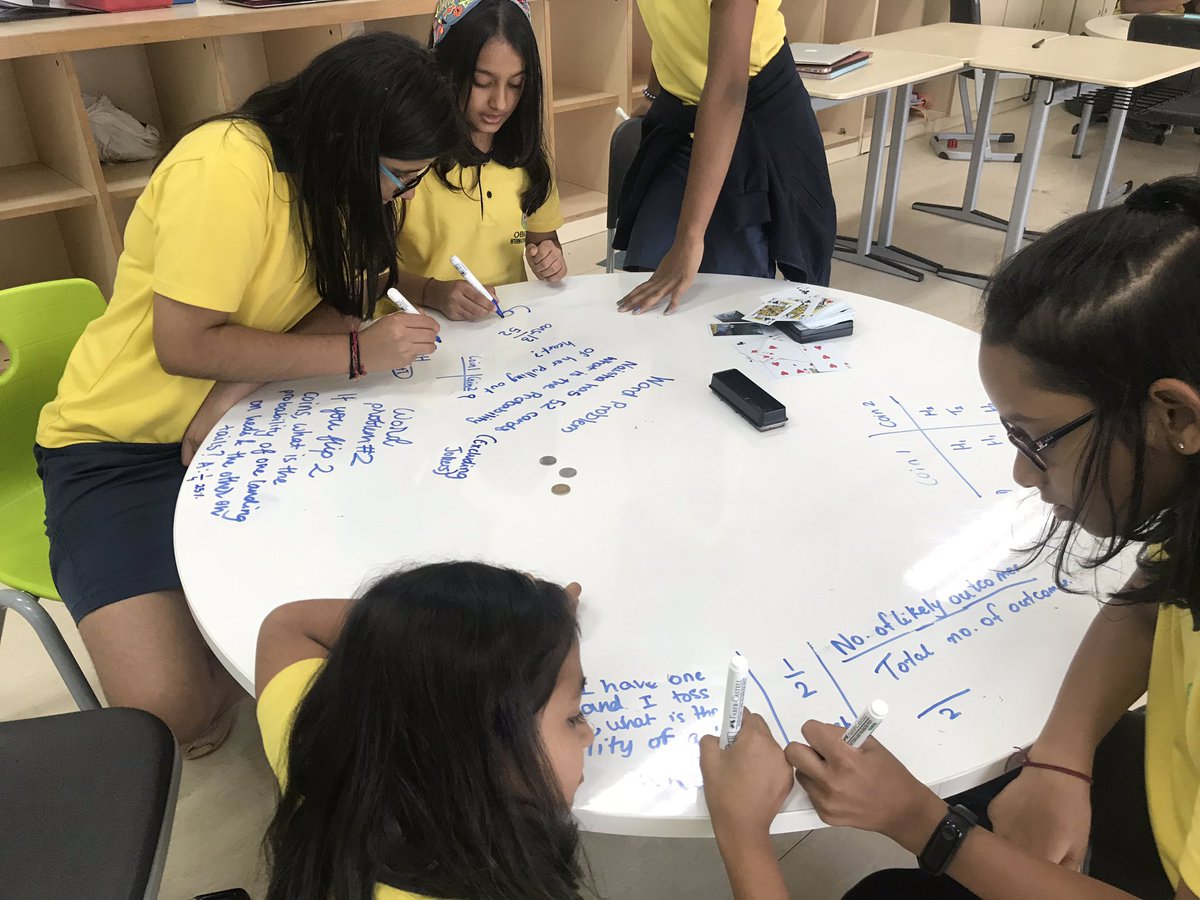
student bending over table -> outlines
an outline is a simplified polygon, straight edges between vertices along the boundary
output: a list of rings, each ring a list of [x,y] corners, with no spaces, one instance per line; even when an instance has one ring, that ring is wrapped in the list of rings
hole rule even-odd
[[[667,313],[675,309],[699,272],[774,278],[777,266],[788,280],[828,285],[836,228],[836,212],[821,133],[807,92],[795,69],[779,0],[637,0],[652,41],[652,68],[647,95],[653,102],[646,114],[641,145],[621,192],[616,248],[627,248],[625,268],[634,271],[655,271],[652,277],[620,301],[621,311],[645,312],[668,298]]]
[[[494,296],[494,285],[526,281],[525,257],[538,279],[556,282],[566,276],[566,265],[556,230],[564,224],[544,135],[543,78],[527,0],[440,0],[431,33],[435,56],[465,117],[468,136],[452,157],[439,161],[419,192],[404,204],[405,223],[399,239],[400,287],[410,301],[438,310],[452,320],[478,320],[496,313],[491,303],[464,281],[450,263],[450,257],[458,254]]]
[[[1105,563],[1132,544],[1142,544],[1139,571],[1097,614],[1071,663],[1047,722],[1014,781],[1005,778],[949,802],[968,804],[951,828],[966,837],[938,839],[949,808],[873,738],[857,751],[841,742],[842,729],[810,720],[802,730],[808,745],[792,743],[785,753],[825,822],[883,833],[923,859],[923,868],[875,873],[851,891],[847,898],[1088,898],[1195,898],[1200,890],[1200,692],[1192,690],[1200,671],[1200,381],[1200,179],[1180,176],[1138,189],[1122,205],[1088,213],[1060,225],[1005,263],[994,276],[984,301],[980,374],[1015,447],[1014,480],[1038,492],[1054,513],[1042,538],[1070,548],[1083,530],[1100,539],[1084,569]],[[1065,548],[1055,557],[1059,584],[1071,574]],[[1148,690],[1145,712],[1126,712]],[[1090,878],[1079,873],[1091,843]],[[969,822],[987,812],[992,830]]]
[[[260,382],[398,368],[435,349],[436,322],[426,316],[398,315],[382,320],[358,339],[355,329],[397,277],[395,198],[410,192],[433,158],[451,150],[460,136],[451,100],[429,53],[397,34],[377,33],[354,38],[323,52],[291,81],[259,90],[240,109],[194,128],[161,161],[131,213],[110,306],[85,331],[70,357],[56,397],[42,412],[35,451],[44,485],[51,567],[57,588],[76,622],[110,704],[146,709],[166,721],[190,757],[213,750],[229,732],[233,704],[244,695],[207,647],[189,613],[175,564],[172,523],[186,458],[227,408]]]
[[[578,855],[578,829],[570,811],[594,734],[579,705],[584,685],[576,611],[580,585],[561,587],[517,572],[474,562],[432,564],[385,576],[358,600],[305,600],[274,609],[260,627],[256,668],[258,715],[267,757],[280,779],[282,797],[266,838],[271,872],[267,900],[398,900],[418,897],[562,900],[594,894]],[[750,715],[734,748],[706,760],[705,788],[732,883],[756,886],[764,869],[762,853],[774,860],[765,830],[791,788],[791,772],[762,719]]]

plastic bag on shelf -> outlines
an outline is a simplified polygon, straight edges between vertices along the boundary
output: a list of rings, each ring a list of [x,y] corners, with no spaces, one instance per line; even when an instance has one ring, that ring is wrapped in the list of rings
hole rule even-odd
[[[131,162],[152,159],[158,156],[161,151],[161,141],[159,131],[153,126],[140,122],[130,114],[120,109],[105,95],[96,98],[85,95],[83,98],[100,159],[104,163]]]

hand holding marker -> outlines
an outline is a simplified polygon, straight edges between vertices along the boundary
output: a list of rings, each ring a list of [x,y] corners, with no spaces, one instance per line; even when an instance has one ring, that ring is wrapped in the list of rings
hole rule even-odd
[[[734,743],[741,729],[744,709],[745,694],[749,670],[748,662],[742,655],[736,653],[732,656],[729,666],[721,724],[719,746],[722,751]]]
[[[860,748],[882,722],[889,710],[887,703],[879,699],[874,699],[851,726],[844,732],[843,741],[853,748]]]
[[[396,288],[389,288],[387,291],[388,298],[403,312],[409,314],[421,314],[417,308]],[[441,336],[435,336],[435,341],[441,344]]]
[[[450,259],[451,264],[468,283],[487,300],[491,302],[495,309],[498,316],[503,319],[504,315],[495,298],[457,256],[452,256]]]

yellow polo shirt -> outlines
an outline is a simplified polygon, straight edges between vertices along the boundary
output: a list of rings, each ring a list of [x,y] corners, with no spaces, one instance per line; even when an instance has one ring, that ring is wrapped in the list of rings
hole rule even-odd
[[[448,174],[448,180],[462,191],[449,188],[433,172],[426,176],[405,206],[404,222],[397,240],[400,266],[412,274],[449,281],[461,279],[448,260],[457,254],[484,285],[502,285],[526,281],[524,258],[527,233],[550,233],[564,225],[557,186],[552,183],[548,199],[528,218],[522,213],[520,199],[529,181],[526,171],[491,161],[482,166],[477,184],[476,169],[455,167]]]
[[[711,0],[638,0],[638,5],[652,43],[652,64],[662,87],[686,103],[697,105],[707,76],[711,13]],[[749,76],[753,77],[781,50],[786,38],[786,25],[780,8],[782,0],[759,0],[752,39]]]
[[[257,705],[257,715],[266,756],[282,787],[286,784],[287,745],[294,715],[314,679],[324,665],[324,659],[309,659],[294,663],[275,675],[260,694]],[[374,900],[423,900],[423,896],[384,885],[377,885]]]
[[[36,441],[47,448],[85,442],[178,443],[214,383],[209,380],[170,375],[159,364],[153,341],[153,296],[156,292],[179,302],[229,314],[233,323],[275,333],[288,331],[316,305],[319,299],[309,270],[287,178],[275,168],[266,135],[250,123],[221,121],[203,125],[185,136],[156,168],[129,219],[111,300],[104,314],[88,325],[69,358],[56,398],[42,409]]]
[[[1163,866],[1173,885],[1182,879],[1194,893],[1200,892],[1200,697],[1192,688],[1200,679],[1200,634],[1193,630],[1190,610],[1163,605],[1158,614],[1151,661],[1146,720],[1146,781],[1148,806],[1155,839]]]

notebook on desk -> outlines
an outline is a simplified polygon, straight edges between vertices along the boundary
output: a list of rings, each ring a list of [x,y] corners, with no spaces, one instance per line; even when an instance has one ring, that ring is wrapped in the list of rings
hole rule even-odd
[[[50,17],[93,13],[98,11],[70,5],[64,0],[0,0],[0,23]]]

